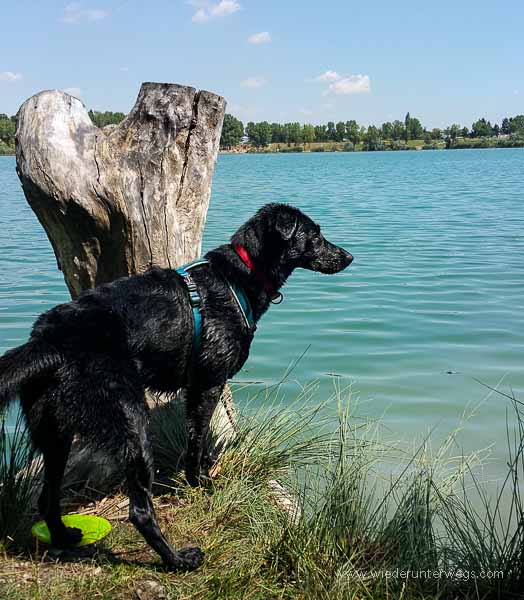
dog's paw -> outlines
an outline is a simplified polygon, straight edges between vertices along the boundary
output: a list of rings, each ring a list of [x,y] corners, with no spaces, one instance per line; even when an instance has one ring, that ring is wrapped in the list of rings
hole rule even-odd
[[[187,473],[186,471],[185,477],[187,484],[192,487],[199,487],[200,484],[200,480],[198,476],[192,473]]]
[[[200,469],[196,472],[187,472],[185,477],[188,484],[192,487],[201,487],[205,486],[206,482],[208,482],[210,478],[207,470]]]
[[[81,540],[83,535],[81,530],[78,528],[74,528],[66,527],[58,534],[52,535],[52,545],[57,548],[61,548],[65,549],[75,547]]]
[[[176,552],[173,560],[165,565],[167,569],[175,571],[192,571],[198,568],[202,564],[204,557],[203,551],[197,547],[187,547]]]

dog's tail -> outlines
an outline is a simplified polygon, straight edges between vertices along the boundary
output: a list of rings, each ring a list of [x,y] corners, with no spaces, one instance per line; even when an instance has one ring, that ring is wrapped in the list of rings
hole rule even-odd
[[[63,356],[43,340],[33,339],[25,344],[8,351],[0,358],[0,412],[18,395],[21,386],[40,376],[53,372],[63,361]]]

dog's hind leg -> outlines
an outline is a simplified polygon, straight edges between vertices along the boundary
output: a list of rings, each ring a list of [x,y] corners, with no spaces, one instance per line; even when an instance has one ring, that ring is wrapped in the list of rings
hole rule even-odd
[[[129,510],[129,516],[130,520],[152,548],[158,553],[167,567],[176,570],[194,570],[202,563],[203,554],[199,548],[186,548],[176,551],[172,548],[160,530],[156,517],[151,496],[151,489],[154,475],[152,451],[147,432],[148,419],[147,408],[143,407],[138,408],[135,404],[128,410],[123,410],[128,424],[125,440],[124,456],[128,493],[130,501]]]
[[[61,520],[60,501],[60,492],[62,480],[70,449],[72,440],[59,432],[52,417],[44,417],[40,422],[37,430],[33,432],[33,439],[35,443],[41,450],[44,463],[44,476],[42,490],[38,502],[39,511],[44,518],[51,534],[52,545],[59,548],[67,548],[73,546],[80,541],[82,534],[80,529],[66,527]]]
[[[210,464],[210,459],[206,445],[208,439],[209,427],[212,416],[225,386],[221,385],[203,391],[189,388],[187,393],[186,410],[188,425],[188,443],[185,469],[186,479],[191,486],[198,486],[202,477],[207,477]]]

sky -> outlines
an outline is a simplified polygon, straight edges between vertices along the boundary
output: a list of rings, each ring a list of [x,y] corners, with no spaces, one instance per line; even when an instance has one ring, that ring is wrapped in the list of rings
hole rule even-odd
[[[400,119],[409,111],[428,127],[444,127],[454,122],[468,126],[480,116],[499,123],[503,117],[524,113],[524,2],[520,0],[440,0],[436,2],[404,0],[300,0],[91,0],[68,2],[53,0],[0,0],[0,112],[14,114],[24,100],[43,89],[63,89],[81,98],[89,109],[129,112],[135,101],[141,82],[152,81],[180,83],[215,92],[227,98],[228,112],[243,120],[295,121],[314,123],[354,119],[365,125]]]

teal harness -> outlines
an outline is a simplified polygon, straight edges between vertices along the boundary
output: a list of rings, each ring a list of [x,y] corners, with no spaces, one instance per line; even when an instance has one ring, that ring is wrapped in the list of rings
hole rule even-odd
[[[209,261],[205,259],[199,259],[186,264],[176,269],[176,271],[183,279],[189,293],[193,316],[194,325],[193,334],[192,359],[194,364],[201,346],[202,320],[201,308],[202,302],[198,289],[190,273],[192,269],[198,266],[209,264]],[[226,282],[240,310],[245,324],[250,332],[254,332],[256,326],[251,307],[244,290],[240,287],[233,284],[226,279]]]

